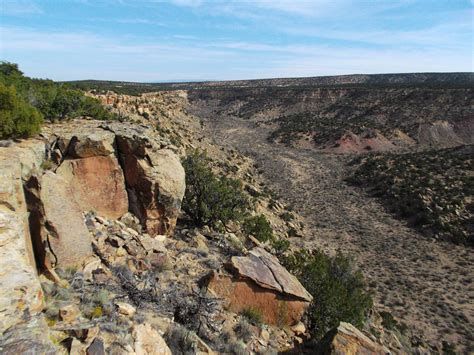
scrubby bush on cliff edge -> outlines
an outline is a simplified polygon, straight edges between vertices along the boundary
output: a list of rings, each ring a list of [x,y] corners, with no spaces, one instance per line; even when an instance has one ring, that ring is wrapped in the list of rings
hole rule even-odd
[[[372,306],[372,299],[370,294],[365,291],[365,284],[362,274],[354,269],[351,259],[339,252],[333,258],[321,252],[301,250],[283,259],[283,263],[286,268],[299,279],[302,284],[312,295],[314,299],[308,311],[308,328],[314,337],[319,339],[330,329],[338,325],[340,321],[348,322],[357,327],[362,327],[368,311]]]
[[[220,177],[214,174],[209,165],[209,160],[205,153],[196,150],[187,156],[182,163],[186,173],[186,191],[183,203],[183,209],[196,225],[200,226],[207,225],[215,226],[218,222],[222,222],[224,225],[231,220],[240,220],[244,215],[248,209],[249,203],[242,189],[242,184],[239,180]]]
[[[36,109],[27,103],[17,95],[16,89],[13,87],[7,87],[0,82],[0,139],[10,137],[25,137],[39,132],[43,117]]]

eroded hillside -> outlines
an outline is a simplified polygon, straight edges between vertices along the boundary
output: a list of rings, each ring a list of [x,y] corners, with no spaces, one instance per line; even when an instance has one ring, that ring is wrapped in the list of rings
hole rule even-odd
[[[241,88],[209,89],[205,88],[190,91],[189,98],[194,107],[202,106],[203,111],[211,109],[218,116],[231,115],[248,119],[269,126],[271,131],[268,139],[299,146],[313,146],[319,148],[326,148],[336,152],[357,152],[375,150],[391,150],[417,145],[437,147],[473,143],[472,108],[474,93],[472,89],[412,88],[361,87],[349,88],[290,88],[269,87],[256,89]]]

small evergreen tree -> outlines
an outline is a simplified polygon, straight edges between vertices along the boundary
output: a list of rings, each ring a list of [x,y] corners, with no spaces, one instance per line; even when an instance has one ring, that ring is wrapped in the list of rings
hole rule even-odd
[[[215,225],[219,221],[225,224],[231,220],[240,220],[244,215],[249,205],[248,200],[243,192],[242,184],[239,180],[216,176],[212,171],[209,165],[209,161],[205,153],[196,150],[187,156],[183,162],[183,166],[186,172],[186,191],[183,203],[183,209],[194,222],[199,226],[206,225]]]
[[[283,263],[287,269],[297,277],[302,284],[314,298],[308,312],[309,322],[309,329],[315,338],[319,339],[330,329],[335,327],[342,321],[348,322],[357,327],[362,327],[368,311],[372,306],[372,299],[370,294],[365,291],[365,283],[361,272],[354,270],[352,260],[338,251],[333,258],[319,251],[310,252],[305,250],[301,250],[283,259]]]

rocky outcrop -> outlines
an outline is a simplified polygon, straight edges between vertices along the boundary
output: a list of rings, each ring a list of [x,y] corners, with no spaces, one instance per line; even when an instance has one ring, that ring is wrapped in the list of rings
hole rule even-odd
[[[24,145],[25,149],[21,155],[16,147],[0,148],[0,316],[0,354],[14,354],[25,353],[33,348],[42,353],[54,353],[54,349],[48,338],[45,321],[41,313],[43,306],[43,292],[37,277],[28,224],[28,212],[23,192],[22,179],[30,176],[41,163],[41,146],[34,141]],[[25,158],[20,163],[18,157]]]
[[[338,327],[328,332],[320,343],[317,352],[318,354],[329,355],[363,355],[390,354],[389,350],[374,342],[352,325],[348,323],[341,322]]]
[[[142,223],[150,234],[170,234],[175,225],[184,191],[184,171],[176,155],[168,148],[169,142],[160,138],[150,129],[141,129],[122,123],[107,125],[95,121],[73,122],[66,125],[55,125],[46,128],[44,134],[50,142],[46,147],[57,164],[55,170],[46,172],[43,176],[34,177],[26,184],[31,216],[30,223],[40,265],[46,269],[57,266],[78,265],[92,253],[91,240],[83,219],[83,212],[92,211],[107,218],[118,219],[130,210],[140,217]],[[75,253],[70,252],[71,245],[75,247]],[[121,142],[118,146],[115,141]]]
[[[299,321],[312,300],[312,297],[293,275],[280,265],[276,258],[261,248],[254,248],[246,257],[233,257],[226,267],[231,273],[213,273],[203,280],[210,291],[226,300],[228,309],[237,313],[250,309],[258,310],[266,323],[276,325],[292,325]]]
[[[149,128],[139,127],[125,127],[121,125],[116,124],[106,127],[116,133],[118,151],[123,166],[131,210],[137,215],[148,233],[152,235],[163,234],[170,234],[174,229],[185,190],[185,174],[177,155],[170,149],[166,148],[166,142],[158,139],[151,139],[154,135]]]

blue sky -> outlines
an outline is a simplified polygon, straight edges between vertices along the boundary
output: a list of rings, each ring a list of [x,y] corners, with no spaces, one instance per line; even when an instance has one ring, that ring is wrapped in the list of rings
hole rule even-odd
[[[240,0],[236,1],[174,0],[167,1],[137,0],[0,0],[0,59],[16,62],[27,75],[58,80],[101,79],[151,82],[175,80],[212,80],[307,76],[367,73],[473,71],[473,16],[474,0],[367,0],[361,1],[339,0]]]

